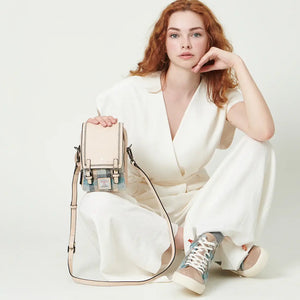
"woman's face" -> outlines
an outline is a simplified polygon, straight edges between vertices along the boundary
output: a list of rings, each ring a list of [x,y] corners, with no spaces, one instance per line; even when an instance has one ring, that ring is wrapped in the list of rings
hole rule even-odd
[[[169,21],[166,38],[166,46],[167,54],[170,60],[170,65],[190,70],[197,64],[200,59],[208,50],[208,36],[205,30],[204,23],[201,16],[191,11],[179,11],[171,14]]]

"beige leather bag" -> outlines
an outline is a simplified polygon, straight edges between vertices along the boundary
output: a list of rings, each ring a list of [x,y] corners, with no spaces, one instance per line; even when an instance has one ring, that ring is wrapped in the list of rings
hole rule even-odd
[[[125,189],[127,180],[127,159],[126,154],[127,140],[127,136],[122,123],[118,123],[111,127],[104,127],[100,125],[96,125],[89,123],[83,123],[82,127],[81,144],[81,163],[82,175],[80,180],[83,190],[88,192],[103,191],[117,192],[121,190]]]
[[[127,136],[126,131],[122,123],[115,124],[111,127],[104,127],[86,122],[82,124],[81,141],[81,145],[76,147],[75,166],[72,183],[71,219],[70,226],[70,235],[68,249],[68,266],[69,272],[74,281],[82,284],[103,286],[144,284],[152,281],[163,275],[169,269],[175,258],[176,253],[175,248],[175,239],[170,219],[162,203],[149,178],[137,164],[134,159],[130,147],[127,147]],[[170,236],[171,252],[170,260],[166,267],[161,271],[148,279],[137,281],[102,281],[82,278],[78,277],[73,274],[73,256],[75,252],[75,241],[77,213],[77,187],[79,174],[81,174],[80,182],[84,190],[88,192],[93,191],[104,191],[117,192],[125,188],[127,183],[127,164],[128,158],[133,166],[138,170],[153,192],[154,198],[158,203],[161,209],[162,215],[167,222]]]

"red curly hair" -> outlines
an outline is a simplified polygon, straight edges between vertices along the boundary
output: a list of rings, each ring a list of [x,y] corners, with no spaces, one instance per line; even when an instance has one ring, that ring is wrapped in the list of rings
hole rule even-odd
[[[166,75],[170,61],[166,52],[166,42],[167,30],[170,16],[175,12],[180,11],[191,11],[197,13],[202,17],[209,40],[209,47],[215,47],[232,52],[233,48],[229,41],[225,37],[223,29],[216,17],[208,7],[198,0],[177,0],[168,5],[163,11],[159,19],[155,25],[151,35],[142,61],[138,63],[137,69],[129,71],[131,75],[145,76],[154,72],[161,71],[164,76]],[[228,89],[233,88],[237,86],[237,81],[230,68],[225,70],[218,70],[202,73],[203,78],[205,78],[207,83],[207,93],[209,97],[218,107],[222,107],[227,101],[226,93]]]

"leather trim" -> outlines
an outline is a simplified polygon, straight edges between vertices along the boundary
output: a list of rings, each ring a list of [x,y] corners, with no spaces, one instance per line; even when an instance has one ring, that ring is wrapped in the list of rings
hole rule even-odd
[[[75,251],[76,222],[77,220],[77,190],[79,174],[82,170],[82,153],[81,147],[78,147],[75,157],[75,165],[72,182],[72,197],[70,207],[71,207],[70,226],[70,232],[68,248],[68,269],[70,275],[75,282],[87,285],[100,286],[107,286],[140,285],[151,282],[163,275],[171,266],[174,260],[176,255],[175,238],[171,222],[167,212],[164,207],[155,189],[146,173],[138,166],[133,157],[130,147],[127,147],[125,153],[123,154],[124,162],[124,166],[127,170],[127,161],[126,152],[130,154],[129,158],[131,163],[145,179],[151,190],[153,192],[154,198],[158,203],[163,216],[167,222],[171,244],[171,256],[169,261],[165,268],[153,276],[147,279],[138,281],[103,281],[81,278],[73,274],[73,258]],[[127,134],[125,129],[123,129],[123,123],[118,125],[121,130],[118,129],[119,138],[117,138],[123,142],[118,145],[119,151],[122,143],[127,145]],[[82,126],[82,130],[81,141],[86,141],[86,122]],[[97,137],[98,132],[97,130],[96,136]],[[120,134],[122,138],[120,139]]]

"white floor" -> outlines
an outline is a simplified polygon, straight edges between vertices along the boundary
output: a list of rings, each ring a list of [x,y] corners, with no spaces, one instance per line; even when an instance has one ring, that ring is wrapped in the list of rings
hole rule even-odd
[[[189,299],[193,299],[197,296],[173,283],[154,283],[141,286],[117,287],[97,287],[80,285],[73,282],[68,275],[66,265],[66,236],[57,232],[57,236],[49,238],[41,233],[35,236],[29,234],[22,237],[11,236],[8,243],[2,244],[1,250],[0,299],[10,300],[17,299],[45,299],[134,299]],[[271,258],[268,266],[259,278],[251,279],[241,278],[229,272],[221,271],[216,265],[211,269],[210,276],[205,293],[201,298],[212,299],[286,299],[297,299],[300,291],[299,258],[299,252],[294,243],[291,235],[285,234],[286,227],[278,223],[273,222],[268,233],[272,230],[278,231],[278,240],[268,239],[264,244],[270,250]]]
[[[73,282],[68,274],[67,265],[67,247],[69,224],[69,211],[67,197],[70,191],[66,191],[63,195],[44,194],[43,204],[34,205],[31,199],[31,206],[15,201],[5,204],[7,209],[9,206],[11,216],[1,225],[0,270],[0,298],[5,300],[24,299],[32,300],[39,299],[91,299],[157,299],[191,299],[198,297],[174,283],[153,283],[141,286],[117,287],[97,287],[80,285]],[[266,269],[258,278],[252,279],[239,277],[229,272],[222,271],[216,266],[212,267],[205,293],[200,297],[208,299],[298,299],[300,291],[299,229],[300,225],[297,181],[297,176],[291,176],[281,188],[276,190],[274,203],[260,244],[268,250],[270,255],[270,260]],[[97,265],[91,258],[94,250],[87,247],[87,243],[80,230],[77,237],[76,272],[85,275],[91,275],[88,271],[92,265]],[[55,201],[51,204],[47,199],[52,199],[56,196],[59,201]],[[24,202],[31,195],[25,195]],[[50,183],[49,190],[54,190]],[[88,254],[82,255],[86,250]],[[288,189],[290,194],[285,194]]]

